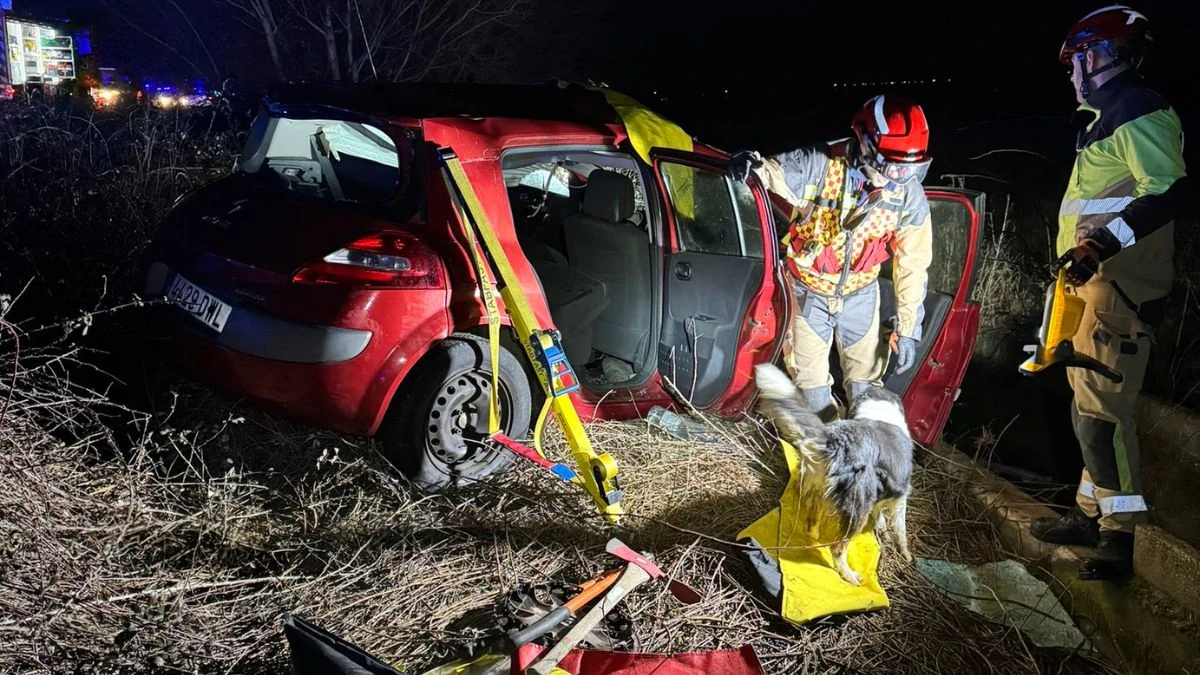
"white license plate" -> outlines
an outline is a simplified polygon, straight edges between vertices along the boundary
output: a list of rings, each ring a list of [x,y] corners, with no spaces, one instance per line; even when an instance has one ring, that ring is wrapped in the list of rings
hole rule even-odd
[[[176,274],[172,276],[168,283],[165,296],[167,301],[178,306],[198,321],[219,333],[223,330],[226,322],[232,311],[232,307],[180,275]]]

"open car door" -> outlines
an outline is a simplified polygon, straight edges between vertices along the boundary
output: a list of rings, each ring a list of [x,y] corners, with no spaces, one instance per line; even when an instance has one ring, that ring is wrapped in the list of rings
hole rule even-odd
[[[782,313],[786,311],[784,291],[779,275],[778,255],[768,197],[755,178],[749,185],[732,180],[725,174],[725,164],[703,155],[656,148],[650,156],[663,200],[664,302],[658,355],[659,371],[670,392],[689,401],[697,409],[711,409],[727,416],[741,412],[753,397],[753,366],[775,360],[783,332]]]
[[[985,197],[983,193],[947,187],[926,187],[926,191],[930,205],[934,248],[922,321],[922,333],[913,367],[901,375],[896,375],[894,354],[884,378],[885,387],[903,396],[910,429],[915,441],[928,447],[937,443],[942,434],[971,358],[979,327],[980,305],[971,299],[980,260],[981,216],[985,211]],[[885,331],[890,330],[890,319],[895,313],[895,299],[891,278],[892,270],[890,259],[881,270],[881,323]]]

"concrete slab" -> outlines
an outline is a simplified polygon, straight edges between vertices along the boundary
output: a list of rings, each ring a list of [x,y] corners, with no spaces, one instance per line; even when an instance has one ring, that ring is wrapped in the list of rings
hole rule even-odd
[[[943,444],[927,452],[924,463],[936,463],[939,469],[948,471],[952,480],[960,480],[981,511],[997,529],[998,537],[1008,553],[1026,561],[1030,568],[1060,594],[1060,598],[1083,632],[1094,637],[1101,652],[1119,671],[1133,673],[1200,673],[1200,625],[1185,605],[1140,578],[1124,584],[1078,580],[1076,566],[1086,550],[1050,545],[1035,539],[1029,534],[1029,525],[1035,518],[1054,515],[1055,511],[988,471],[981,465],[949,445]],[[1142,556],[1154,555],[1147,549]],[[1151,542],[1161,539],[1151,535]]]
[[[1141,395],[1138,402],[1137,421],[1142,451],[1142,475],[1145,495],[1151,508],[1151,522],[1194,547],[1200,547],[1200,495],[1194,487],[1200,483],[1200,416],[1192,411],[1168,404],[1153,397]]]
[[[1196,615],[1200,617],[1200,552],[1182,540],[1153,525],[1139,526],[1135,539],[1135,572],[1149,583],[1179,602]]]

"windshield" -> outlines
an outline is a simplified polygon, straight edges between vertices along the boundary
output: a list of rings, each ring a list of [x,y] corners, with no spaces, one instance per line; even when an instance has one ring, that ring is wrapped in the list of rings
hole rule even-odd
[[[418,215],[423,187],[412,141],[407,129],[392,127],[391,134],[378,127],[354,121],[335,119],[296,119],[263,114],[256,120],[235,168],[238,172],[254,176],[275,188],[319,199],[385,210],[391,218],[410,220]]]

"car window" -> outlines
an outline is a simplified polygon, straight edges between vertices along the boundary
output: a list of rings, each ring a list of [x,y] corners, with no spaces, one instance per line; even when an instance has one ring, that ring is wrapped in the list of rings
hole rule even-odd
[[[237,165],[237,170],[261,178],[264,184],[280,189],[316,198],[371,207],[386,206],[390,216],[406,219],[415,215],[419,207],[422,188],[413,146],[401,135],[403,141],[398,147],[396,139],[380,128],[368,124],[338,119],[296,119],[263,115],[255,121]]]
[[[562,173],[556,167],[554,171],[543,168],[539,168],[527,173],[519,180],[518,185],[536,188],[566,198],[570,198],[570,188]]]
[[[970,243],[970,229],[971,217],[970,212],[964,204],[956,200],[940,199],[930,199],[929,203],[934,231],[933,244],[933,256],[929,270],[929,288],[950,295],[955,295],[961,283]]]
[[[682,250],[704,253],[761,258],[764,256],[762,237],[762,223],[754,195],[745,184],[730,179],[722,172],[663,161],[661,172],[669,194]]]

